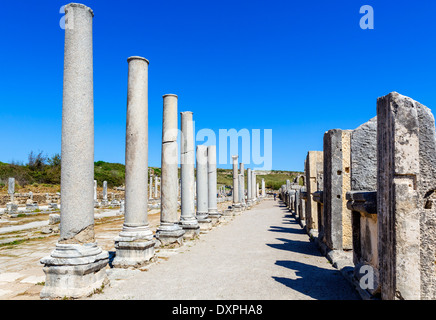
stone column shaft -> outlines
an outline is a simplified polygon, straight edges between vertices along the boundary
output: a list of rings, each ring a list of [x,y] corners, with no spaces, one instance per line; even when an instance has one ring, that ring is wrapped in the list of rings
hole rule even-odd
[[[41,293],[41,298],[48,298],[79,297],[88,295],[108,281],[105,270],[108,260],[108,253],[97,246],[94,236],[94,184],[94,130],[93,57],[92,30],[93,10],[81,4],[72,3],[65,6],[65,16],[66,20],[64,56],[64,76],[62,118],[62,150],[61,195],[62,203],[61,210],[60,237],[55,249],[50,256],[41,259],[46,277],[45,285]]]
[[[238,173],[238,156],[236,155],[234,156],[232,156],[233,164],[233,207],[238,208],[241,206],[240,200],[239,197],[239,188],[238,184],[239,180]]]
[[[181,112],[181,130],[182,134],[181,141],[181,212],[180,223],[185,232],[185,238],[196,236],[199,232],[199,226],[195,214],[195,195],[194,190],[195,184],[194,169],[195,163],[194,145],[193,112]]]
[[[217,206],[217,180],[216,157],[216,145],[208,146],[208,209],[209,217],[216,221],[221,215],[218,211]]]
[[[128,62],[128,94],[127,107],[126,146],[125,161],[126,165],[125,184],[125,219],[123,228],[119,235],[115,240],[116,255],[113,264],[116,267],[139,267],[147,263],[154,255],[154,247],[155,243],[148,222],[148,199],[147,195],[148,185],[148,68],[149,62],[145,58],[139,57],[129,57]]]
[[[252,204],[253,199],[252,192],[252,171],[249,167],[247,170],[247,203],[250,207]]]
[[[182,237],[184,233],[178,223],[178,168],[177,145],[178,127],[177,106],[178,96],[171,94],[163,95],[163,116],[162,137],[161,178],[161,214],[160,225],[156,232],[156,236],[164,245],[174,243],[183,244]]]

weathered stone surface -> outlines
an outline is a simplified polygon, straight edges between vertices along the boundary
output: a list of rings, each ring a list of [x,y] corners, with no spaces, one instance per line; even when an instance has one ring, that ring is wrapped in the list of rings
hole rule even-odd
[[[168,94],[163,96],[163,118],[162,133],[161,182],[161,218],[160,225],[156,232],[156,237],[163,244],[177,243],[182,244],[183,242],[182,237],[184,233],[178,223],[178,179],[178,168],[177,145],[178,128],[177,105],[178,97],[173,94]]]
[[[347,207],[346,192],[350,190],[351,186],[350,173],[350,146],[351,130],[331,129],[324,134],[324,159],[323,182],[324,186],[323,191],[324,200],[322,217],[319,217],[319,226],[320,238],[324,240],[328,247],[333,250],[352,249],[352,239],[351,212]]]
[[[351,190],[358,191],[369,191],[376,190],[377,184],[377,116],[353,130],[351,137]]]
[[[434,264],[436,251],[436,211],[432,197],[436,188],[436,146],[434,118],[429,109],[421,104],[409,98],[394,92],[378,99],[377,104],[378,138],[378,159],[377,206],[378,210],[379,254],[381,293],[383,299],[436,299],[436,269]]]
[[[307,201],[306,202],[306,226],[308,231],[312,229],[317,230],[318,228],[318,218],[317,205],[313,198],[313,193],[318,190],[318,180],[323,170],[323,151],[309,151],[305,162],[306,182]]]

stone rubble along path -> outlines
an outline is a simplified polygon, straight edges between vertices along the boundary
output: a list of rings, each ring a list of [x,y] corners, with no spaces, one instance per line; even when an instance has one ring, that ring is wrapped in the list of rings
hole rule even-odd
[[[197,299],[215,300],[219,299],[226,300],[247,299],[262,300],[359,300],[360,296],[338,270],[334,268],[320,252],[288,210],[280,201],[266,200],[255,207],[236,216],[228,223],[222,224],[208,233],[200,235],[199,239],[189,242],[177,249],[157,249],[158,261],[151,264],[144,271],[127,269],[106,269],[111,283],[99,293],[84,299],[99,300],[126,299],[156,300]]]

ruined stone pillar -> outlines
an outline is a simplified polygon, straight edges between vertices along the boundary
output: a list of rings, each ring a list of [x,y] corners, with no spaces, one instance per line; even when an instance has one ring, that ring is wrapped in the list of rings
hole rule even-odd
[[[241,205],[239,197],[239,192],[238,179],[239,181],[238,172],[238,157],[239,156],[235,155],[233,157],[232,155],[233,165],[233,207],[234,209],[238,209],[242,206]]]
[[[252,187],[252,171],[249,167],[247,170],[247,206],[251,207],[253,204]]]
[[[179,225],[178,216],[178,161],[177,151],[178,121],[177,105],[178,97],[173,94],[168,94],[163,96],[163,115],[162,138],[161,177],[161,208],[160,225],[156,232],[156,237],[163,245],[174,244],[183,244],[183,236],[185,232]]]
[[[218,211],[217,206],[217,179],[216,156],[216,146],[211,144],[208,148],[208,207],[208,212],[209,216],[214,224],[218,222],[221,215]]]
[[[200,231],[200,227],[195,216],[195,195],[194,191],[195,183],[194,168],[195,164],[194,143],[193,114],[192,112],[181,112],[181,193],[181,211],[180,224],[185,232],[184,237],[187,238],[192,238],[198,235]]]
[[[429,108],[409,98],[394,92],[377,100],[377,164],[378,168],[377,187],[378,242],[380,271],[381,297],[386,300],[397,299],[427,299],[432,300],[436,299],[436,270],[435,266],[436,246],[436,204],[435,200],[436,180],[436,142],[434,117]]]
[[[210,230],[212,226],[211,224],[212,220],[208,216],[208,150],[207,146],[203,145],[197,145],[196,167],[197,179],[196,183],[197,193],[197,208],[196,217],[198,222],[200,226],[200,231],[206,231]]]
[[[306,228],[308,233],[312,233],[314,236],[318,236],[318,218],[317,203],[313,200],[313,195],[318,189],[318,181],[321,177],[323,170],[323,151],[309,151],[305,162],[306,182],[307,183],[306,188],[307,195],[306,206]]]
[[[116,267],[140,267],[147,263],[154,255],[155,242],[148,222],[148,201],[147,197],[148,177],[148,68],[149,62],[144,58],[135,56],[128,59],[128,83],[126,140],[125,163],[125,217],[122,231],[115,240],[116,255],[112,265]]]
[[[103,181],[103,193],[102,198],[103,196],[102,204],[103,206],[107,206],[108,204],[108,196],[107,181]]]
[[[318,222],[319,238],[332,250],[350,250],[353,248],[352,243],[352,223],[351,212],[347,207],[346,193],[351,190],[351,148],[350,144],[352,130],[333,129],[326,132],[323,139],[323,157],[324,161],[323,178],[323,210],[318,217]]]
[[[67,22],[65,32],[64,77],[62,117],[62,148],[61,197],[62,201],[61,210],[60,237],[53,252],[47,257],[41,259],[46,277],[45,285],[41,292],[41,298],[61,298],[68,297],[77,298],[91,294],[108,281],[105,268],[109,260],[109,254],[97,246],[94,235],[94,203],[93,194],[94,166],[94,117],[93,94],[93,59],[92,30],[93,10],[81,4],[72,3],[65,6],[65,17]]]

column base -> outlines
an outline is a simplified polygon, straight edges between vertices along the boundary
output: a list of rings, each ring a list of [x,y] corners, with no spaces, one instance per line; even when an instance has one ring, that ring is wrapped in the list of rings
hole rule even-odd
[[[185,231],[184,235],[183,236],[184,239],[192,239],[199,235],[200,231],[200,227],[198,221],[194,218],[191,220],[183,220],[179,222],[180,227]]]
[[[169,224],[161,224],[158,228],[156,232],[156,239],[159,240],[160,244],[161,245],[165,246],[170,245],[175,245],[182,246],[183,244],[183,237],[185,233],[185,229],[184,231],[177,223],[173,223]]]
[[[49,256],[41,259],[40,261],[44,266],[43,270],[46,275],[45,285],[40,294],[41,299],[56,299],[71,298],[75,299],[92,295],[94,293],[99,290],[105,285],[109,283],[105,269],[109,261],[108,251],[104,251],[95,243],[83,244],[61,244],[57,243],[56,248]]]
[[[201,218],[203,219],[198,219],[198,221],[200,228],[200,233],[206,233],[212,229],[213,225],[212,219],[208,218]]]
[[[222,214],[217,211],[219,210],[215,209],[210,209],[208,212],[208,219],[211,219],[212,222],[212,226],[214,226],[218,225],[221,221]]]
[[[112,265],[116,268],[139,268],[149,263],[153,258],[155,254],[155,240],[153,239],[153,235],[148,226],[134,227],[123,226],[123,229],[115,240],[115,245],[116,253]]]

